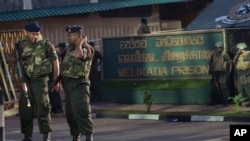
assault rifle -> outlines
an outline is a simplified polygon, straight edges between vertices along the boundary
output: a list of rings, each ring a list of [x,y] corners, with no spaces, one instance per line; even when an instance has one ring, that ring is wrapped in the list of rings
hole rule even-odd
[[[217,80],[214,74],[213,73],[212,78],[213,83],[214,87],[217,89],[218,92],[219,86],[218,81]]]
[[[219,84],[214,71],[212,70],[211,74],[212,72],[211,76],[212,74],[212,81],[211,79],[213,87],[213,89],[216,90],[211,92],[213,92],[212,95],[212,100],[213,104],[216,104],[218,100],[218,97],[220,97],[220,89]]]
[[[236,67],[238,59],[240,55],[240,53],[238,50],[235,54],[234,58],[233,59],[233,79],[234,83],[233,81],[234,90],[234,94],[235,96],[238,92],[237,87],[237,74]]]
[[[216,104],[218,101],[219,96],[220,98],[220,90],[218,81],[213,73],[212,77],[213,85],[215,91],[211,91],[215,93],[212,94],[212,98],[213,104]]]
[[[27,100],[27,107],[31,107],[30,100],[29,102],[28,90],[27,85],[25,81],[24,73],[23,68],[21,62],[21,60],[19,56],[18,48],[18,44],[15,44],[15,52],[16,50],[15,54],[16,52],[17,66],[19,75],[21,82],[22,89],[24,93]]]

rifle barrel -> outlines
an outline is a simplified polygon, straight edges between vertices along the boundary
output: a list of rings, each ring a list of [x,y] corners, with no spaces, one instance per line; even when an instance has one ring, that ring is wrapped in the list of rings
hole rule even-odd
[[[27,100],[27,107],[31,107],[30,100],[29,102],[28,90],[27,85],[25,81],[24,74],[21,62],[20,63],[20,59],[17,47],[19,46],[16,44],[15,45],[16,51],[17,65],[19,76],[21,80],[22,88],[23,91]]]

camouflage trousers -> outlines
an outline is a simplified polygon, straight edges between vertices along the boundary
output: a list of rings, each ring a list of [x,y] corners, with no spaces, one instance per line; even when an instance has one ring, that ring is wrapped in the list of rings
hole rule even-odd
[[[92,134],[93,132],[93,127],[91,115],[90,98],[90,93],[89,89],[90,85],[90,81],[88,79],[84,80],[75,78],[64,78],[63,85],[64,85],[65,99],[65,109],[67,122],[69,126],[71,135],[84,134]]]
[[[38,125],[39,127],[40,133],[47,133],[52,131],[51,124],[51,118],[50,113],[51,107],[49,97],[47,91],[48,93],[48,77],[44,77],[40,78],[31,78],[28,86],[29,90],[28,94],[31,105],[29,108],[27,105],[27,98],[26,98],[24,93],[22,91],[21,93],[19,101],[19,110],[21,127],[21,131],[22,133],[32,135],[33,131],[33,119],[36,117],[38,121]]]
[[[248,100],[250,100],[250,76],[246,76],[244,73],[240,73],[242,74],[237,75],[237,91],[238,93],[242,93],[247,99]]]
[[[211,79],[211,90],[212,88],[211,95],[212,101],[215,105],[216,102],[216,104],[221,103],[226,104],[228,102],[228,98],[230,95],[229,82],[229,78],[225,73],[219,72],[217,73],[215,72],[213,77],[216,77]],[[217,82],[217,86],[215,83]],[[214,82],[215,80],[216,82]]]

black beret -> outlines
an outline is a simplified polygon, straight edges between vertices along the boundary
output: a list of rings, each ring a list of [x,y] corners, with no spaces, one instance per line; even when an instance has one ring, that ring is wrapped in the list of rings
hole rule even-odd
[[[141,20],[142,23],[146,23],[147,22],[147,18],[146,17],[142,17]]]
[[[28,23],[25,27],[25,30],[29,32],[39,32],[42,28],[43,30],[43,25],[38,22],[32,22]]]
[[[59,43],[58,46],[60,48],[65,48],[66,47],[66,43]]]
[[[71,25],[66,28],[66,32],[71,33],[82,33],[83,31],[83,26],[77,25]]]

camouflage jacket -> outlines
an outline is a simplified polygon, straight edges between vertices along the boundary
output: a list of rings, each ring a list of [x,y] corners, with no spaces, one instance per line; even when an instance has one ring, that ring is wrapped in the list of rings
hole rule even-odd
[[[45,74],[50,74],[48,73],[52,72],[52,62],[53,60],[58,58],[54,47],[50,41],[46,40],[43,39],[34,44],[30,42],[31,41],[27,38],[24,39],[19,41],[18,40],[17,46],[18,44],[18,51],[21,56],[20,57],[22,60],[24,69],[26,73],[29,77],[38,77]]]
[[[62,62],[61,63],[61,74],[63,77],[74,78],[89,78],[90,71],[91,69],[91,65],[93,57],[92,58],[91,60],[86,60],[77,58],[74,56],[74,52],[75,46],[73,45],[69,45],[68,48],[67,52]],[[94,50],[91,46],[92,52],[94,52]],[[85,55],[84,49],[83,50],[83,51]],[[84,46],[82,47],[84,48]]]

